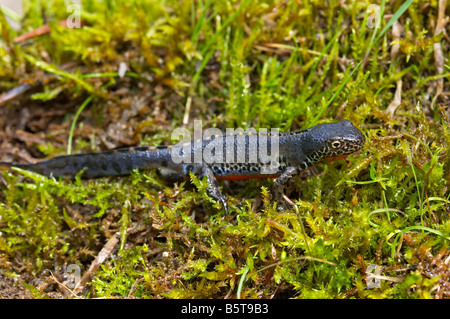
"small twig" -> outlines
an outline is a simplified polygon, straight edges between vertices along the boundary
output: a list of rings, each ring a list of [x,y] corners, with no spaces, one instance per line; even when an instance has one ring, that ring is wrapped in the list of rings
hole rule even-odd
[[[403,281],[403,278],[388,276],[378,275],[371,273],[367,273],[366,271],[367,279],[373,278],[381,280],[385,280],[393,282],[399,283]]]
[[[301,229],[302,227],[302,232],[304,237],[305,243],[308,253],[308,254],[312,254],[311,253],[308,243],[306,232],[302,221],[300,221]],[[294,207],[295,210],[297,215],[300,216],[298,208],[296,204],[284,194],[282,196],[285,201],[289,204]]]
[[[395,65],[398,55],[400,46],[398,42],[400,40],[401,34],[403,28],[399,22],[395,21],[392,27],[392,36],[394,44],[392,45],[391,52],[391,63]],[[400,77],[397,82],[396,92],[395,90],[394,98],[386,109],[386,113],[393,115],[395,111],[401,103],[402,84],[402,80]],[[399,64],[396,68],[396,73],[400,73],[401,69]]]
[[[120,239],[120,232],[118,232],[113,236],[111,237],[99,253],[95,260],[92,263],[90,267],[86,272],[81,279],[77,284],[73,290],[74,294],[78,294],[83,291],[91,277],[98,269],[99,267],[106,259],[110,255],[114,248],[118,243]]]
[[[64,288],[64,290],[69,292],[71,294],[76,298],[80,297],[76,294],[68,287],[64,284],[59,281],[54,275],[51,271],[52,270],[49,270],[53,279],[60,287]]]
[[[447,0],[440,0],[438,8],[438,16],[436,24],[436,27],[434,35],[437,36],[443,32],[445,32],[445,27],[449,19],[448,17],[445,17],[445,12]],[[434,53],[434,57],[436,66],[436,70],[437,74],[441,74],[444,69],[444,54],[443,56],[441,41],[433,44]],[[435,102],[440,95],[442,94],[444,85],[444,78],[442,77],[436,80],[436,92],[429,109],[433,110]]]

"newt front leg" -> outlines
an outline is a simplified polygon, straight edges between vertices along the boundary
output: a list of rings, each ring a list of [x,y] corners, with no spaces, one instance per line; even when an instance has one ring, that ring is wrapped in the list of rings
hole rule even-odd
[[[275,181],[273,185],[273,199],[278,203],[280,208],[282,209],[286,208],[285,201],[283,197],[284,189],[287,182],[295,175],[299,173],[299,169],[295,167],[288,167]]]
[[[207,190],[208,194],[216,200],[220,201],[223,205],[226,215],[229,215],[228,207],[227,203],[227,199],[222,193],[218,184],[216,177],[215,178],[214,173],[212,170],[208,165],[204,164],[202,166],[201,173],[201,177],[205,177],[206,175],[208,186]]]

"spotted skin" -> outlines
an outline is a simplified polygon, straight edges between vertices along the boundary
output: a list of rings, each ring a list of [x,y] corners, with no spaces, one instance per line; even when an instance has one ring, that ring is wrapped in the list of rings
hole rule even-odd
[[[56,157],[33,164],[24,164],[4,162],[0,162],[0,167],[8,168],[13,166],[36,172],[46,176],[74,178],[76,174],[83,170],[82,178],[97,178],[109,176],[121,176],[130,174],[135,169],[143,170],[158,169],[164,179],[175,181],[188,180],[190,171],[201,177],[207,177],[208,186],[208,192],[212,197],[221,202],[228,214],[226,198],[222,194],[216,180],[233,180],[263,178],[277,178],[274,184],[274,198],[279,201],[282,197],[284,186],[289,179],[300,171],[312,166],[324,159],[328,159],[344,157],[362,148],[365,142],[365,136],[350,121],[344,120],[339,122],[320,124],[304,130],[276,135],[270,133],[240,132],[229,135],[219,135],[208,137],[202,140],[188,142],[178,145],[139,147],[134,147],[95,153],[86,153]],[[274,155],[276,150],[272,144],[276,140],[278,144],[278,155],[270,168],[267,172],[267,161],[260,157],[261,153]],[[214,160],[204,158],[199,161],[195,154],[210,154]],[[185,156],[184,161],[174,160],[174,154]],[[227,149],[231,155],[227,158]],[[215,160],[222,158],[223,162]]]

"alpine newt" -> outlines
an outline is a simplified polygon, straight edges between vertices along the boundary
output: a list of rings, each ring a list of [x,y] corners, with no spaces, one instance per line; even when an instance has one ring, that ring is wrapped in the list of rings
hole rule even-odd
[[[365,142],[364,134],[347,119],[339,122],[320,124],[304,130],[287,133],[272,134],[268,132],[242,132],[214,136],[174,145],[126,148],[93,153],[84,153],[57,157],[32,164],[0,162],[0,167],[16,167],[36,172],[46,176],[73,178],[83,169],[82,178],[97,178],[109,176],[120,176],[129,174],[134,170],[159,169],[163,178],[174,181],[189,178],[190,172],[207,179],[209,195],[222,203],[228,215],[227,199],[222,195],[217,180],[234,180],[260,178],[275,178],[273,193],[276,200],[280,200],[286,183],[292,176],[324,159],[332,160],[342,158],[362,148]],[[261,153],[263,145],[270,152],[278,151],[276,158],[269,163],[254,153]],[[204,161],[205,157],[196,158],[196,154],[209,153],[214,161]],[[217,160],[220,155],[223,161]],[[277,143],[273,143],[275,138]]]

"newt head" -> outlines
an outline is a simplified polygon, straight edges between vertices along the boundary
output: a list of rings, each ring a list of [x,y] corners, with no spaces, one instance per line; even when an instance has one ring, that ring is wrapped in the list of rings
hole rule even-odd
[[[336,123],[330,123],[320,124],[308,129],[312,142],[316,150],[315,154],[317,158],[324,158],[330,160],[335,160],[343,158],[352,153],[357,151],[363,147],[365,143],[365,138],[362,132],[357,128],[348,120],[344,120]]]

